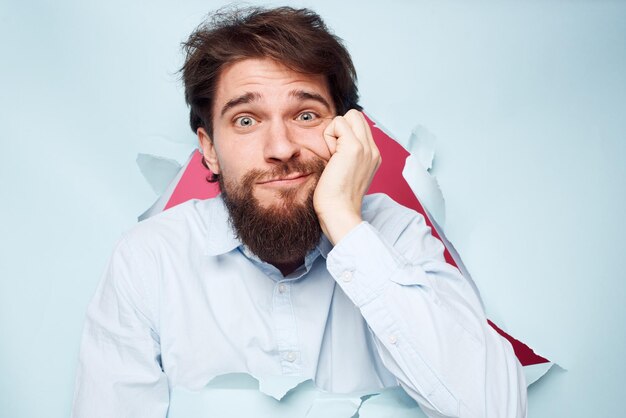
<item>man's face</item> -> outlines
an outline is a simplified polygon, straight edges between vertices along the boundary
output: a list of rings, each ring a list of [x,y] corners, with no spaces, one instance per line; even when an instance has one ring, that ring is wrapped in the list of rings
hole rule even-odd
[[[242,185],[248,180],[254,196],[262,207],[282,206],[285,198],[302,204],[314,188],[318,175],[305,171],[312,168],[306,165],[321,158],[325,162],[331,156],[322,135],[324,130],[335,114],[333,102],[324,77],[297,73],[270,59],[246,59],[230,65],[223,70],[218,81],[213,108],[213,141],[201,137],[201,144],[210,169],[215,173],[221,175],[227,191]]]
[[[290,262],[303,257],[317,242],[321,233],[312,202],[313,192],[330,154],[323,137],[324,130],[335,115],[333,102],[324,77],[297,73],[270,59],[246,59],[230,65],[223,70],[218,81],[213,110],[213,139],[200,127],[198,134],[208,166],[215,173],[220,175],[220,185],[234,226],[241,240],[262,259],[271,262]]]

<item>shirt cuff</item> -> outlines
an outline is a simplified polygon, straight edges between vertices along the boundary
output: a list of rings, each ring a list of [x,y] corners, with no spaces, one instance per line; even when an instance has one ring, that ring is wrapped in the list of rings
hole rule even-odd
[[[427,277],[423,269],[416,266],[411,266],[411,275],[400,274],[407,266],[407,260],[390,245],[384,241],[377,230],[367,222],[363,221],[342,238],[327,256],[327,267],[330,273],[351,300],[359,307],[364,305],[384,293],[387,287],[394,283],[402,285],[427,285]]]

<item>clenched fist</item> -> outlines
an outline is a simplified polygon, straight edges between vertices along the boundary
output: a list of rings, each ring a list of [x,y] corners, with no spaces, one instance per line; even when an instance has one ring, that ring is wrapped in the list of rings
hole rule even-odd
[[[343,116],[338,116],[334,118],[324,131],[323,135],[330,154],[326,167],[319,180],[314,193],[314,205],[323,232],[334,245],[353,228],[362,221],[361,214],[362,199],[372,181],[373,177],[381,162],[381,156],[372,136],[370,128],[363,114],[355,109],[349,111]]]

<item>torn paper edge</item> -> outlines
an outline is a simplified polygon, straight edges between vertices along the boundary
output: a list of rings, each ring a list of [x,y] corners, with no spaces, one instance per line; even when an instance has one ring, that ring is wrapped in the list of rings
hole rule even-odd
[[[296,376],[274,376],[270,375],[262,377],[258,377],[248,372],[227,372],[210,377],[204,387],[211,387],[216,388],[216,380],[223,379],[234,378],[238,376],[245,378],[249,377],[256,381],[256,386],[259,391],[260,392],[280,402],[287,394],[308,382],[313,382],[311,378]]]
[[[412,130],[406,149],[413,155],[417,157],[422,166],[428,171],[431,170],[435,152],[436,136],[425,127],[422,125],[418,124]]]
[[[154,192],[158,195],[162,194],[165,191],[182,167],[176,160],[172,159],[145,153],[137,153],[136,162],[142,174],[149,184]]]
[[[230,372],[216,375],[208,379],[207,383],[200,389],[179,388],[189,393],[199,393],[205,390],[220,389],[249,390],[251,382],[259,392],[280,402],[289,394],[299,390],[315,392],[315,396],[302,418],[325,418],[329,416],[329,407],[333,409],[333,416],[337,416],[345,411],[345,418],[359,417],[359,411],[368,400],[388,391],[403,390],[399,385],[391,387],[345,393],[328,392],[318,387],[312,379],[295,376],[270,376],[259,378],[249,372]],[[234,386],[230,385],[234,382]]]
[[[526,381],[526,386],[528,387],[537,381],[547,373],[552,367],[557,364],[550,362],[548,363],[542,363],[533,365],[525,366],[523,368],[524,373]]]
[[[350,394],[332,394],[319,391],[318,396],[313,401],[308,410],[303,417],[308,418],[327,418],[329,414],[329,407],[333,409],[333,417],[341,413],[345,413],[345,418],[349,418],[358,416],[358,412],[365,400],[376,394],[362,396]]]
[[[283,399],[287,394],[296,389],[308,381],[313,381],[309,378],[305,378],[296,376],[268,376],[260,378],[253,376],[259,383],[259,390],[263,393],[279,401]]]
[[[181,167],[175,177],[171,180],[169,184],[165,190],[149,208],[138,217],[138,221],[144,220],[163,211],[168,202],[170,197],[174,191],[184,173],[185,169],[191,160],[196,150],[194,149],[189,155],[185,163]]]
[[[409,154],[406,160],[402,174],[419,201],[428,212],[432,220],[436,221],[442,228],[445,224],[445,201],[443,194],[436,177],[430,173],[435,153],[434,149],[436,141],[436,136],[430,132],[422,125],[416,125],[412,131],[406,149]]]

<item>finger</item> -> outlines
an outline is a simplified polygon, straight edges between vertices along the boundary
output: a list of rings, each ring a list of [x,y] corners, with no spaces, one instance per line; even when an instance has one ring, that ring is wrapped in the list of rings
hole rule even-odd
[[[368,142],[370,147],[372,160],[376,162],[376,167],[379,167],[382,161],[381,155],[377,145],[373,137],[372,129],[365,116],[362,112],[358,112],[359,116],[363,123],[365,127]]]
[[[362,149],[364,148],[363,141],[358,139],[353,127],[354,122],[352,124],[347,120],[345,116],[336,116],[333,122],[332,130],[328,132],[336,139],[337,146],[339,147],[343,146],[348,147],[348,146],[352,147],[356,146]]]
[[[323,137],[329,152],[329,155],[332,157],[336,151],[338,134],[336,136],[335,130],[336,116],[328,125],[325,129],[323,133]]]
[[[376,168],[381,164],[380,152],[374,140],[371,128],[365,116],[362,112],[355,110],[350,110],[347,115],[353,120],[354,131],[358,132],[357,137],[362,140],[365,152],[370,158]]]
[[[374,140],[371,127],[366,118],[363,112],[359,112],[359,115],[362,121],[366,131],[367,135],[368,142],[369,142],[371,146],[377,148],[375,140]]]
[[[368,138],[368,127],[360,112],[354,109],[350,109],[343,118],[348,122],[356,138],[362,144],[365,149],[368,149],[372,146]]]
[[[369,159],[370,153],[370,147],[363,142],[366,140],[360,140],[355,133],[352,125],[347,121],[345,117],[339,116],[335,120],[333,133],[337,139],[336,142],[336,151],[349,155],[353,155],[353,157],[360,159]]]

